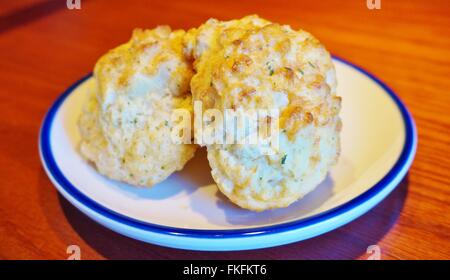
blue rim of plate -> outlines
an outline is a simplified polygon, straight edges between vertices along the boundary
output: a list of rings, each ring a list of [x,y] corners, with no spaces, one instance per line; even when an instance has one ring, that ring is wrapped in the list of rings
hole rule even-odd
[[[65,100],[79,85],[92,76],[92,72],[73,84],[56,100],[47,113],[44,119],[41,129],[39,139],[43,163],[55,181],[71,196],[84,206],[92,211],[116,222],[138,229],[161,234],[194,238],[223,238],[250,237],[267,235],[296,230],[331,219],[360,205],[374,197],[390,184],[397,176],[408,162],[411,164],[415,153],[417,142],[416,128],[412,117],[398,96],[385,84],[379,79],[372,74],[362,68],[339,57],[333,56],[333,58],[349,66],[370,78],[385,90],[396,104],[403,118],[405,131],[405,142],[401,153],[398,159],[390,171],[377,183],[365,192],[345,203],[324,212],[309,217],[274,225],[241,229],[210,230],[204,229],[197,229],[179,228],[143,222],[116,212],[101,205],[80,192],[63,174],[59,168],[55,160],[51,149],[50,138],[50,134],[54,117],[58,110]]]

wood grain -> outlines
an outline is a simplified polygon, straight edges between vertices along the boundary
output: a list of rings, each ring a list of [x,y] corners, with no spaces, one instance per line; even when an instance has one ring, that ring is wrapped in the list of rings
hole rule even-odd
[[[0,1],[0,177],[2,181],[0,189],[0,259],[66,259],[66,247],[71,244],[80,245],[82,259],[163,259],[186,258],[209,259],[343,259],[365,259],[368,245],[379,244],[382,259],[450,259],[450,253],[450,1],[396,1],[382,0],[382,10],[368,10],[366,0],[344,1],[259,1],[159,1],[128,1],[82,0],[82,10],[67,10],[64,1]],[[127,40],[134,27],[152,27],[159,24],[168,24],[175,28],[188,28],[198,25],[210,17],[225,19],[237,18],[253,12],[272,20],[308,30],[319,38],[331,52],[362,66],[379,77],[394,89],[410,109],[417,123],[419,138],[417,155],[409,174],[389,197],[366,215],[335,231],[307,241],[275,248],[251,251],[223,253],[205,253],[168,249],[142,243],[116,234],[94,223],[59,196],[44,173],[39,160],[37,140],[41,120],[54,99],[71,83],[91,70],[98,57],[107,50]]]

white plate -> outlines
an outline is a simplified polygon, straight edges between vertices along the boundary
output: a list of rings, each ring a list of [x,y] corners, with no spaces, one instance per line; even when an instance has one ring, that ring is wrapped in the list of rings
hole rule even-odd
[[[165,181],[149,189],[140,189],[108,179],[98,174],[92,166],[83,161],[77,152],[77,145],[80,138],[76,124],[87,91],[93,88],[94,83],[91,74],[71,86],[54,104],[46,115],[41,130],[39,147],[42,161],[48,175],[60,193],[76,207],[97,222],[117,232],[136,239],[168,247],[197,250],[242,250],[269,247],[304,240],[332,230],[353,220],[368,211],[388,195],[398,184],[405,175],[412,162],[416,150],[417,138],[414,122],[405,107],[390,89],[376,78],[365,71],[341,59],[335,58],[338,81],[338,94],[343,97],[342,116],[343,121],[341,158],[324,182],[306,197],[287,208],[257,213],[242,209],[230,203],[217,189],[210,175],[210,170],[204,150],[198,150],[194,159],[189,162],[183,171],[175,173]]]

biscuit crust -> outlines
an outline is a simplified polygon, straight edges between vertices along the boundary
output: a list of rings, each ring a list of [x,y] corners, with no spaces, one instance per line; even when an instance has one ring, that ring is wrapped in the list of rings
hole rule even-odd
[[[253,15],[239,20],[224,22],[209,20],[201,27],[189,31],[185,45],[185,52],[195,59],[194,65],[195,73],[191,81],[193,100],[202,100],[204,109],[214,108],[223,111],[227,109],[248,111],[254,109],[279,109],[279,147],[270,155],[265,154],[261,146],[246,144],[217,144],[207,145],[208,157],[212,170],[212,175],[220,190],[233,202],[243,208],[259,211],[274,208],[285,207],[312,191],[325,177],[331,166],[336,163],[339,155],[341,122],[339,116],[341,98],[336,95],[336,79],[335,70],[330,55],[319,41],[310,34],[302,30],[294,31],[289,26],[275,24]]]
[[[135,29],[130,41],[110,51],[98,60],[93,74],[97,84],[97,91],[89,93],[82,115],[79,120],[79,127],[81,135],[80,152],[85,159],[93,163],[100,173],[110,178],[139,186],[151,186],[160,182],[174,172],[183,168],[187,161],[193,157],[196,149],[195,145],[173,143],[171,136],[172,129],[180,124],[170,119],[173,110],[183,108],[192,113],[191,96],[189,90],[189,83],[193,73],[191,64],[184,55],[182,42],[185,32],[181,30],[173,31],[168,26],[160,26],[152,30]]]

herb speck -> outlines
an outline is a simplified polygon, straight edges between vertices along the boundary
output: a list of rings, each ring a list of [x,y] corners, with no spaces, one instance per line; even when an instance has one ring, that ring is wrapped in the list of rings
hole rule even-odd
[[[271,65],[269,61],[267,61],[266,63],[266,67],[267,66],[269,71],[269,75],[272,76],[274,74],[274,70],[272,65]]]
[[[287,158],[287,154],[286,154],[282,157],[281,162],[281,164],[285,164],[286,158]]]

